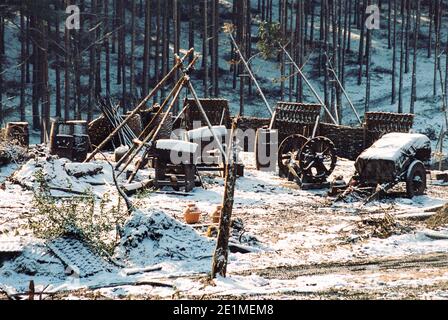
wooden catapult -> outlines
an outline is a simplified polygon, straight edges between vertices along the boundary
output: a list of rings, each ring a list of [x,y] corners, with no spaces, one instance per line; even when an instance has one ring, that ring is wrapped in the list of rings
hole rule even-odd
[[[156,86],[122,122],[116,125],[114,129],[107,138],[100,143],[87,158],[85,162],[89,161],[121,131],[126,127],[131,119],[145,108],[146,104],[162,87],[171,77],[180,72],[180,77],[161,105],[157,108],[150,121],[141,132],[127,151],[115,165],[115,170],[119,171],[118,176],[127,171],[127,183],[131,183],[136,178],[138,171],[144,167],[150,160],[155,170],[155,176],[152,182],[155,188],[170,186],[177,190],[182,187],[187,192],[194,188],[196,175],[199,176],[196,164],[199,145],[186,137],[182,140],[168,139],[160,139],[160,133],[164,124],[169,120],[171,121],[172,110],[183,88],[187,88],[191,94],[206,126],[205,130],[213,140],[220,155],[224,167],[227,157],[223,144],[222,136],[215,127],[213,127],[190,80],[190,74],[200,56],[194,54],[194,49],[190,49],[183,57],[175,56],[176,62],[174,66],[168,73]],[[126,170],[138,155],[141,155],[131,172]],[[185,68],[184,61],[189,55],[194,55],[190,63]],[[177,156],[183,161],[173,161]]]

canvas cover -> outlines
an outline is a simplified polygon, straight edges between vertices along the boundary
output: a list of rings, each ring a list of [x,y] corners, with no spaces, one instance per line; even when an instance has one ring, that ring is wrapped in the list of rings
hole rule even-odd
[[[422,134],[398,133],[390,133],[385,135],[377,141],[369,148],[364,151],[357,159],[355,163],[355,167],[362,180],[376,181],[377,183],[390,182],[402,172],[412,159],[418,159],[425,163],[429,161],[431,153],[430,141],[428,137]]]

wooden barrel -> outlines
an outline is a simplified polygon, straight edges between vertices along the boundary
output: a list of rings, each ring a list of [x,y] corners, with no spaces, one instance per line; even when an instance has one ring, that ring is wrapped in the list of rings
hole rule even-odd
[[[51,124],[50,135],[50,139],[49,144],[50,154],[56,154],[56,137],[59,132],[59,125],[61,122],[61,121],[57,119],[53,119]]]
[[[50,134],[50,154],[59,156],[61,158],[66,158],[71,160],[72,158],[73,142],[72,127],[64,122],[59,120],[54,120],[51,127]]]
[[[255,144],[255,151],[256,169],[259,170],[266,170],[270,167],[274,172],[276,169],[276,163],[278,148],[278,131],[273,129],[268,129],[266,126],[257,130]],[[266,161],[261,161],[260,157],[264,152],[263,157],[266,159],[271,159],[271,162],[263,163]]]
[[[87,157],[87,155],[90,149],[90,141],[88,133],[87,125],[87,121],[79,120],[74,121],[66,121],[66,125],[70,127],[70,131],[73,137],[73,145],[72,156],[71,160],[77,162],[83,162]]]
[[[27,148],[29,145],[29,126],[28,122],[9,122],[8,124],[7,122],[6,133],[6,138],[14,143],[18,143],[17,144]]]
[[[50,153],[58,156],[61,158],[66,158],[73,161],[80,162],[85,160],[90,149],[90,140],[87,131],[87,121],[79,120],[63,122],[63,121],[56,120],[52,122],[50,134]]]

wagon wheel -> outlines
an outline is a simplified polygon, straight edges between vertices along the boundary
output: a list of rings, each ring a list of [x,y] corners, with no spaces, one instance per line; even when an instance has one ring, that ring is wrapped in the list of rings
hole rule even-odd
[[[406,179],[406,188],[407,195],[410,199],[414,196],[423,195],[426,188],[426,170],[424,165],[421,161],[415,160],[417,161],[412,162],[407,172]]]
[[[299,155],[300,151],[302,147],[308,140],[307,138],[299,134],[295,134],[287,137],[280,145],[278,155],[279,176],[286,178],[290,175],[288,165],[289,163],[294,162],[298,163]]]
[[[336,165],[337,158],[334,143],[326,137],[317,137],[312,139],[311,139],[303,145],[299,157],[300,161],[299,162],[300,167],[304,175],[314,180],[324,180],[332,173]]]

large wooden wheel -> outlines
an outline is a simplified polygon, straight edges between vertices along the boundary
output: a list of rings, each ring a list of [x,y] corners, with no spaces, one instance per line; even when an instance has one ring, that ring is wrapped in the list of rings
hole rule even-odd
[[[407,195],[410,199],[415,196],[423,195],[426,188],[426,170],[424,165],[421,161],[415,160],[417,161],[412,162],[408,169],[406,177],[406,186]]]
[[[288,178],[290,176],[290,172],[288,166],[290,164],[296,163],[298,166],[300,152],[303,146],[308,140],[307,138],[300,134],[296,134],[287,137],[280,145],[278,155],[279,175],[284,178]]]
[[[303,175],[309,180],[316,181],[324,181],[332,173],[336,165],[337,157],[335,147],[332,141],[325,137],[316,137],[311,139],[304,144],[299,154],[299,165]]]

